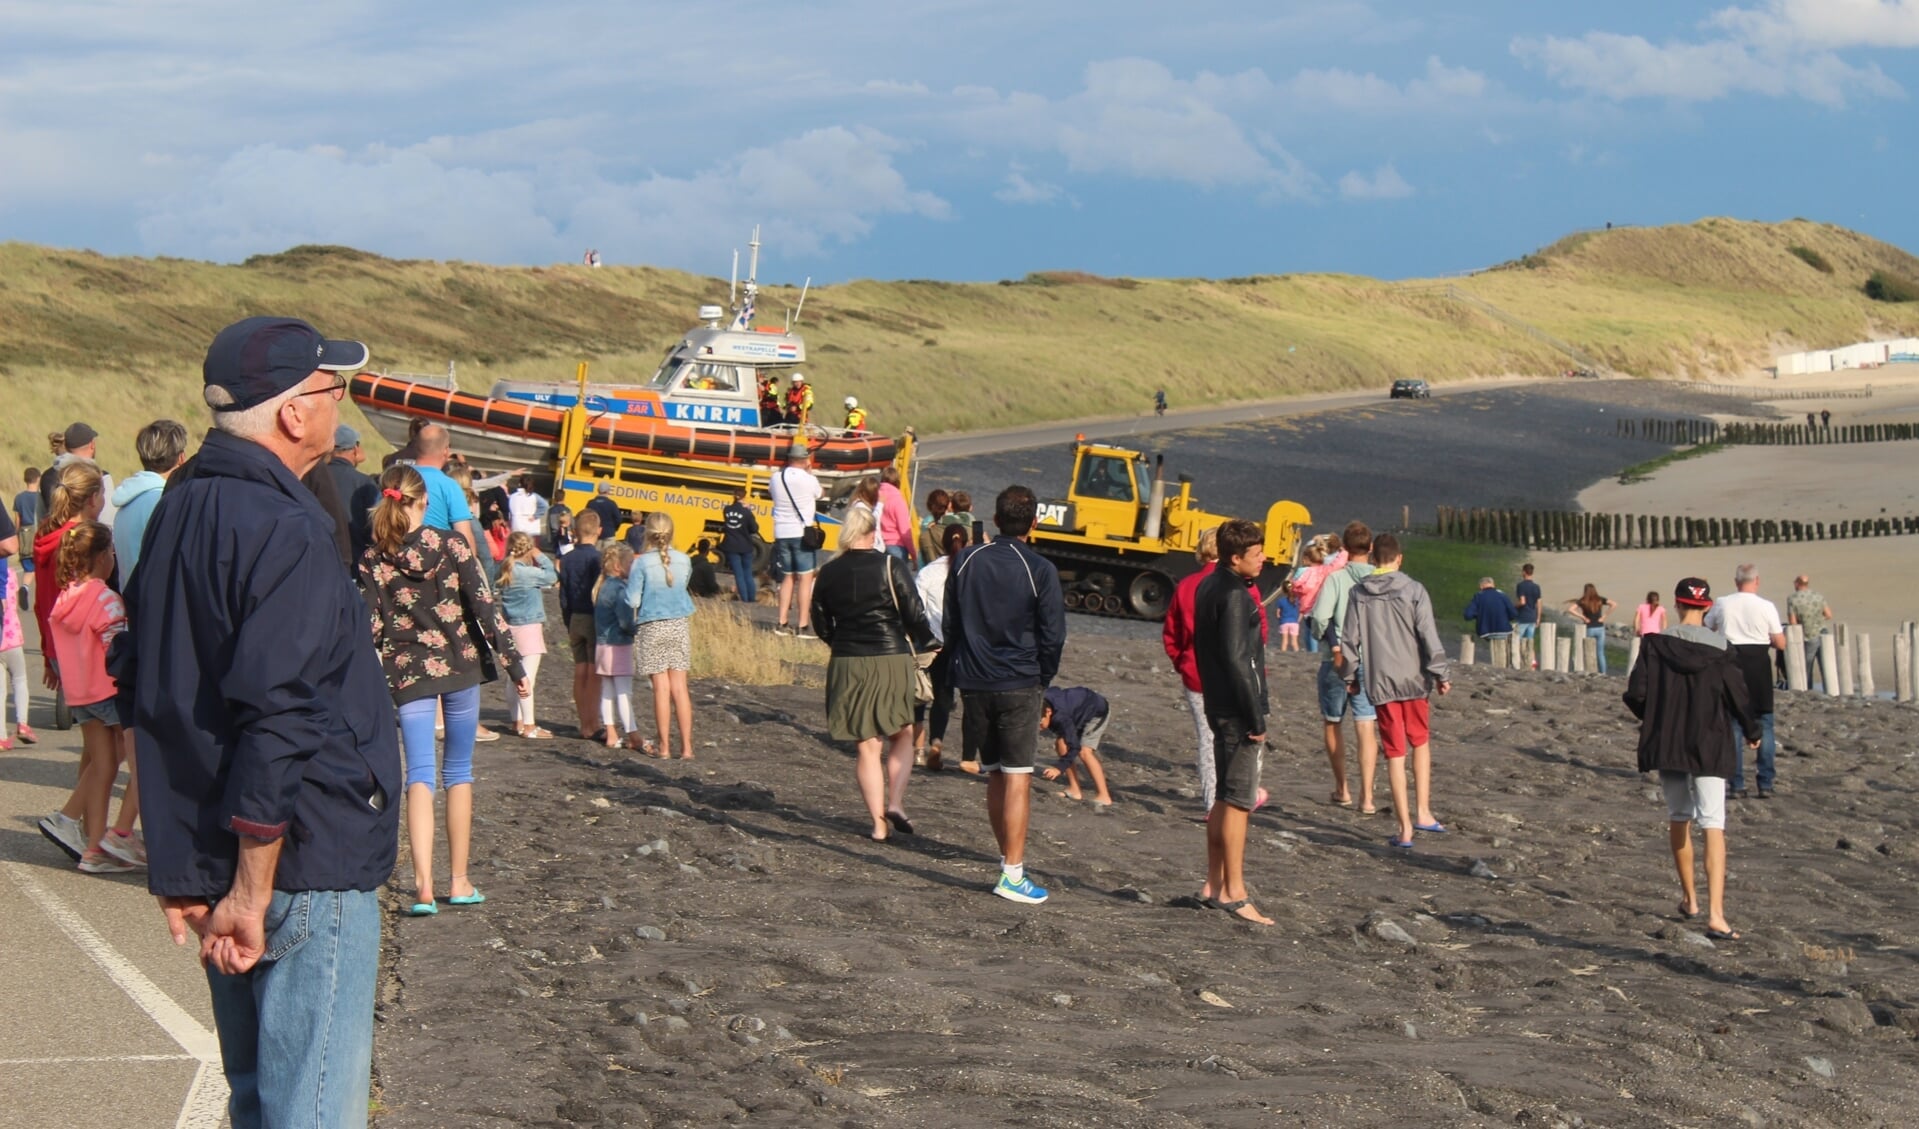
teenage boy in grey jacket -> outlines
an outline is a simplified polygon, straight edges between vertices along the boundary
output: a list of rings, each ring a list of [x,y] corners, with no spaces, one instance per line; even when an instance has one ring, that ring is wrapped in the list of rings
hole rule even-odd
[[[1423,586],[1400,570],[1404,555],[1396,537],[1386,533],[1374,538],[1372,558],[1376,571],[1353,587],[1342,632],[1332,658],[1341,671],[1356,680],[1363,668],[1364,691],[1377,711],[1379,739],[1386,760],[1399,833],[1388,842],[1397,849],[1412,849],[1414,831],[1446,832],[1430,809],[1431,760],[1429,694],[1434,687],[1442,696],[1450,691],[1449,664],[1439,635],[1429,595]],[[1412,754],[1416,809],[1408,804],[1405,764],[1409,746]]]

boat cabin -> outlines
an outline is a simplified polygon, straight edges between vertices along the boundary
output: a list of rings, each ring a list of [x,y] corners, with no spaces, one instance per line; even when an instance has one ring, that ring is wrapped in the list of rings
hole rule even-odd
[[[642,384],[588,384],[588,408],[611,415],[657,419],[684,425],[754,428],[760,427],[758,381],[762,372],[776,380],[783,395],[788,374],[805,362],[805,346],[800,336],[781,330],[733,330],[710,325],[692,329],[668,351],[651,379]],[[560,409],[571,408],[578,395],[575,384],[502,381],[493,388],[493,397],[528,401]]]

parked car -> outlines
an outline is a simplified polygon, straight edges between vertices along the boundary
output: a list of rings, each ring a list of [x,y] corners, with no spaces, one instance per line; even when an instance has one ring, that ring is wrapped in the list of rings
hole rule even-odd
[[[1401,379],[1395,381],[1392,385],[1389,398],[1395,399],[1402,398],[1430,399],[1430,385],[1424,379]]]

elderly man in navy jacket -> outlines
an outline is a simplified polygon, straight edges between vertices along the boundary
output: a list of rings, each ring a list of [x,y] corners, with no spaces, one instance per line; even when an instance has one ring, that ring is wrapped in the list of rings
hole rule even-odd
[[[327,339],[302,320],[255,317],[226,328],[213,341],[204,363],[205,397],[215,420],[189,477],[171,483],[149,522],[145,554],[127,595],[128,643],[116,656],[124,716],[133,718],[152,892],[158,896],[176,944],[197,933],[230,1088],[234,1127],[365,1125],[380,928],[377,890],[392,873],[396,849],[400,762],[391,697],[369,632],[367,611],[333,547],[333,523],[299,480],[330,454],[347,375],[367,362],[365,345]]]

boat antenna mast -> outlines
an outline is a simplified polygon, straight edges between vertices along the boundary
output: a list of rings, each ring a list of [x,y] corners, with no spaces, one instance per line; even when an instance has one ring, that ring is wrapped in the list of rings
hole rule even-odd
[[[736,316],[731,328],[735,330],[751,330],[753,314],[758,290],[757,283],[757,267],[760,245],[760,227],[755,225],[749,245],[750,249],[749,270],[747,278],[740,290],[743,295],[735,306]],[[734,272],[737,279],[738,256],[735,250]]]

